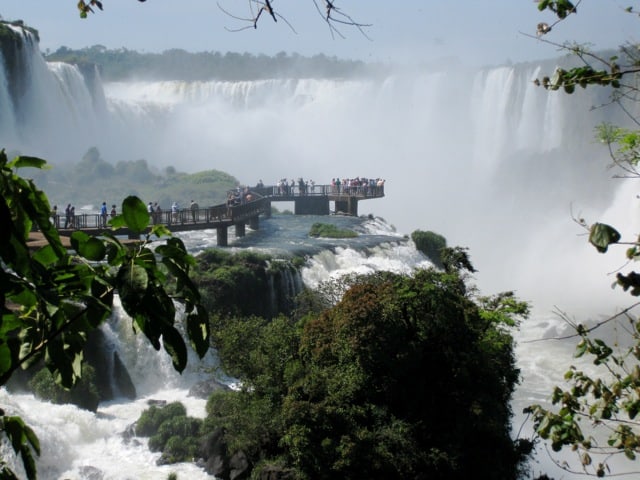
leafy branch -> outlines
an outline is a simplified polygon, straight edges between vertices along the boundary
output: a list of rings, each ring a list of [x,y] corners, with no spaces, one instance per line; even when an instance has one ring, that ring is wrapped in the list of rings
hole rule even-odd
[[[115,293],[119,295],[123,307],[134,322],[134,328],[142,331],[157,351],[163,347],[171,357],[175,370],[182,372],[186,366],[187,350],[185,342],[175,325],[176,310],[174,302],[184,303],[186,330],[192,347],[201,358],[208,351],[210,331],[207,312],[202,304],[199,292],[189,277],[189,270],[196,263],[180,239],[169,236],[163,244],[152,250],[152,239],[171,235],[162,224],[149,227],[150,217],[144,204],[137,196],[124,199],[120,214],[109,221],[113,230],[124,227],[146,238],[134,245],[123,244],[111,231],[100,237],[92,237],[81,231],[74,232],[70,238],[72,253],[64,248],[50,216],[51,209],[46,196],[32,182],[15,173],[23,167],[46,168],[46,161],[33,157],[17,157],[10,162],[4,150],[0,150],[0,221],[3,227],[0,233],[0,297],[2,304],[0,327],[0,385],[4,385],[18,368],[25,369],[42,360],[58,384],[71,389],[81,376],[84,347],[88,337],[111,313]],[[40,453],[34,433],[19,419],[2,415],[0,422],[16,453],[21,455],[29,480],[35,479],[35,466],[31,452]],[[45,246],[35,249],[28,245],[29,236],[36,228],[47,241]],[[1,478],[13,478],[6,465],[0,465]]]

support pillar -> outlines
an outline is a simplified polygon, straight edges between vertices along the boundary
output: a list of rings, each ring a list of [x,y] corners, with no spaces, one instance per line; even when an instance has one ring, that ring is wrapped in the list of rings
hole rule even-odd
[[[220,226],[216,228],[217,236],[217,245],[220,246],[225,247],[223,246],[228,246],[228,236],[227,227],[225,226]]]
[[[353,216],[358,216],[358,198],[354,197],[349,197],[344,200],[335,200],[335,212],[340,213],[347,214]]]
[[[358,199],[355,197],[350,197],[349,202],[349,215],[357,217],[358,215]]]
[[[235,234],[237,238],[244,237],[246,233],[245,227],[245,223],[243,222],[239,222],[241,223],[236,223],[234,224],[235,230]]]
[[[301,196],[295,198],[295,204],[294,213],[297,215],[329,215],[330,211],[329,204],[329,198],[326,196]]]
[[[256,215],[255,217],[251,217],[249,220],[249,228],[251,228],[253,230],[258,230],[259,228],[259,216]]]

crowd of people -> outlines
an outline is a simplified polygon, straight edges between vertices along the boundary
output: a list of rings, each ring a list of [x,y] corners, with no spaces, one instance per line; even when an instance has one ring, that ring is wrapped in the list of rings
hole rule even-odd
[[[272,194],[281,196],[342,194],[351,195],[376,196],[384,193],[385,180],[381,178],[368,178],[364,177],[346,178],[333,177],[330,184],[319,186],[313,179],[305,180],[300,176],[297,181],[293,179],[281,178],[272,188]],[[166,223],[186,223],[190,220],[193,224],[200,220],[200,209],[197,202],[192,199],[188,209],[181,209],[178,202],[174,201],[170,208],[170,214],[163,218],[163,211],[158,202],[148,202],[147,209],[153,224]],[[53,206],[51,214],[52,223],[58,228],[68,229],[86,227],[85,215],[81,216],[82,220],[76,216],[75,207],[69,203],[66,207],[63,215],[58,212],[57,205]],[[235,189],[228,192],[226,203],[227,207],[237,206],[253,200],[252,188],[238,185]],[[117,214],[116,207],[114,203],[109,211],[106,202],[102,202],[99,213],[98,227],[107,228],[109,217],[114,218]],[[266,187],[261,179],[256,185],[257,190]],[[63,217],[65,222],[60,222]]]
[[[381,178],[368,178],[364,177],[346,178],[332,178],[330,185],[330,191],[326,191],[326,188],[316,190],[316,184],[314,180],[305,180],[300,176],[298,180],[282,178],[276,184],[274,188],[274,195],[282,196],[309,195],[320,194],[325,195],[330,193],[339,194],[371,196],[375,196],[384,192],[384,188],[385,180]],[[261,179],[257,185],[259,187],[264,186]]]

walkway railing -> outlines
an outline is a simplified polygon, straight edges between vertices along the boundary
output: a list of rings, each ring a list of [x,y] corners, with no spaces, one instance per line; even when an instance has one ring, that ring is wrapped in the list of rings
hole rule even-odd
[[[176,226],[209,226],[214,227],[219,224],[232,223],[246,219],[263,213],[265,207],[265,199],[258,199],[254,201],[235,206],[220,205],[197,209],[185,208],[175,212],[169,210],[151,213],[151,224],[162,224],[169,227]],[[112,216],[105,217],[98,213],[83,213],[68,217],[64,215],[56,214],[51,217],[54,224],[59,230],[88,229],[109,229],[108,221]]]
[[[301,186],[298,184],[290,185],[275,186],[253,187],[250,190],[263,196],[270,197],[275,200],[281,197],[310,196],[349,196],[363,198],[376,198],[384,196],[384,185],[380,186],[365,185],[361,186],[325,185]]]
[[[243,221],[266,212],[271,201],[283,201],[308,196],[327,197],[334,199],[345,197],[355,197],[360,199],[384,197],[384,186],[350,186],[320,185],[308,186],[294,185],[251,187],[252,199],[248,201],[240,195],[238,199],[225,204],[201,208],[184,208],[174,212],[167,210],[153,212],[151,220],[152,224],[163,224],[170,228],[183,229],[188,226],[195,226],[199,228],[213,228]],[[98,213],[82,213],[69,217],[63,214],[52,215],[52,221],[59,230],[89,229],[109,229],[108,221],[111,215],[105,216]]]

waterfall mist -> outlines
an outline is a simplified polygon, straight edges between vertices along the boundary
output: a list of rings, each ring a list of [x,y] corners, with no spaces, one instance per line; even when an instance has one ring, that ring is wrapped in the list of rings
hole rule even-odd
[[[328,183],[335,177],[381,177],[386,179],[386,198],[361,203],[360,213],[375,213],[408,234],[417,229],[436,231],[446,237],[450,245],[469,246],[480,286],[487,291],[515,289],[520,296],[546,311],[552,307],[598,309],[622,296],[608,291],[606,274],[620,266],[616,255],[601,256],[588,246],[571,215],[584,217],[588,222],[617,220],[614,215],[634,218],[638,202],[621,180],[611,180],[606,149],[594,144],[593,127],[602,121],[625,122],[615,107],[590,109],[607,102],[609,90],[595,87],[569,95],[536,87],[531,80],[552,71],[555,64],[525,64],[487,69],[452,67],[444,72],[413,68],[391,75],[353,80],[301,79],[230,82],[124,82],[101,85],[98,74],[85,75],[75,66],[45,63],[33,42],[21,53],[29,65],[27,95],[0,115],[0,141],[8,149],[45,157],[54,162],[77,162],[88,148],[96,146],[108,162],[142,159],[161,169],[170,165],[187,172],[216,168],[236,176],[242,184],[273,183],[283,177],[313,179],[317,184]],[[6,71],[0,75],[0,100],[8,102]],[[611,219],[602,217],[612,205]]]

